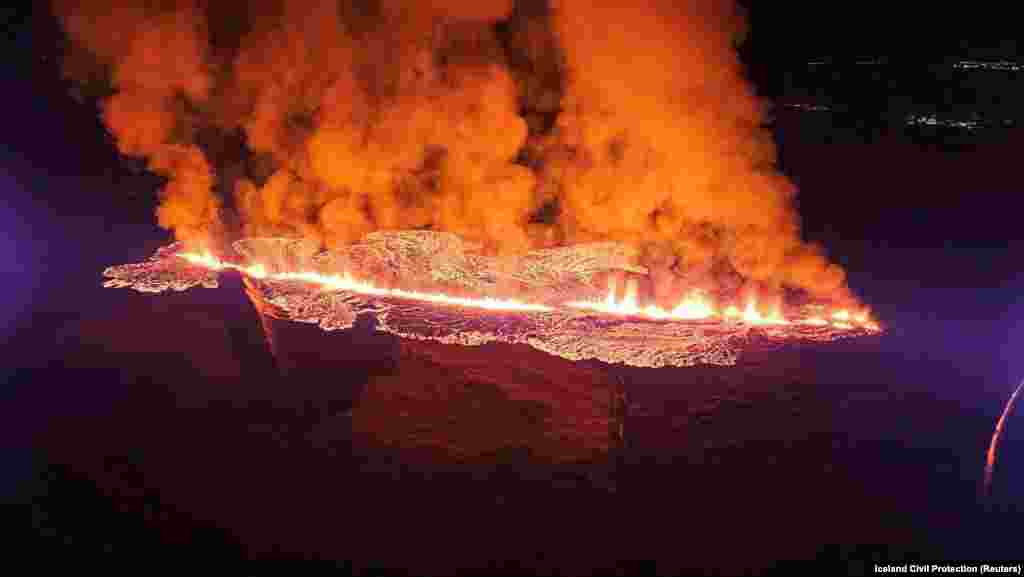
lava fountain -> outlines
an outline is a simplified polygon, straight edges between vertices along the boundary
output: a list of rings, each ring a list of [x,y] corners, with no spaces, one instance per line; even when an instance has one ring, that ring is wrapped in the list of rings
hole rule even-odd
[[[536,251],[518,257],[489,257],[454,234],[423,231],[376,232],[341,251],[319,251],[307,241],[288,239],[245,239],[234,244],[235,255],[221,258],[207,253],[187,252],[180,243],[159,250],[148,262],[107,268],[106,287],[128,287],[145,293],[187,289],[196,286],[215,287],[217,274],[229,269],[240,271],[260,314],[283,320],[316,324],[327,331],[351,328],[358,314],[373,314],[379,330],[408,338],[474,346],[490,342],[522,343],[570,360],[592,359],[643,367],[734,364],[744,348],[796,342],[821,342],[882,332],[866,311],[837,310],[826,313],[821,305],[783,310],[782,304],[765,312],[755,299],[721,305],[702,292],[691,292],[670,309],[640,302],[635,281],[627,281],[624,296],[618,299],[613,275],[606,288],[597,281],[601,274],[618,271],[647,272],[629,264],[628,249],[615,243],[596,243]]]

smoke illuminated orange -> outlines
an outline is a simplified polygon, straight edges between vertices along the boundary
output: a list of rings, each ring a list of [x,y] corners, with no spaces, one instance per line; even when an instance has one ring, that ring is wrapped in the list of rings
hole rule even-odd
[[[765,110],[736,50],[746,31],[743,13],[733,2],[600,2],[564,0],[523,4],[501,0],[462,2],[374,1],[375,10],[354,9],[351,2],[244,2],[235,10],[211,10],[206,2],[169,2],[166,11],[136,2],[116,4],[55,0],[52,7],[67,36],[64,72],[100,98],[101,119],[122,154],[145,159],[147,169],[168,179],[159,194],[158,223],[192,246],[226,240],[230,222],[245,237],[298,236],[336,249],[381,229],[446,231],[506,253],[596,240],[634,243],[659,256],[659,279],[672,289],[671,261],[699,264],[701,286],[712,286],[712,262],[753,282],[807,291],[817,298],[851,299],[843,270],[801,237],[793,184],[775,167],[777,155]],[[219,152],[196,127],[218,127],[219,133],[241,135],[239,154]],[[638,311],[667,318],[704,318],[706,308],[688,304],[681,309]],[[747,314],[748,323],[778,323],[774,313],[764,318]],[[227,51],[216,38],[233,38]],[[247,25],[234,22],[240,10]]]

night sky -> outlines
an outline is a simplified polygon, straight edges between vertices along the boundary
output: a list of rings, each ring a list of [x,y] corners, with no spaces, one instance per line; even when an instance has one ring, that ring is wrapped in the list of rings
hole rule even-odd
[[[880,342],[856,349],[859,362],[839,352],[824,353],[819,363],[877,367],[847,378],[864,380],[864,390],[892,392],[875,405],[854,405],[864,421],[836,417],[828,426],[857,429],[849,435],[888,440],[886,459],[904,460],[909,471],[940,470],[934,463],[911,464],[922,452],[900,453],[900,445],[950,451],[935,485],[958,488],[934,495],[969,522],[989,522],[970,485],[978,478],[990,428],[1024,369],[1019,343],[1024,339],[1020,223],[1020,152],[1024,137],[1020,107],[1024,72],[951,73],[950,64],[963,59],[1024,62],[1011,33],[1003,33],[996,22],[1012,22],[1000,3],[960,5],[949,9],[930,4],[898,14],[889,3],[750,3],[750,38],[741,52],[760,94],[775,100],[774,125],[782,169],[797,185],[805,238],[824,244],[830,257],[846,268],[853,289],[891,330]],[[155,526],[138,512],[114,513],[117,505],[85,470],[64,458],[78,445],[58,441],[111,416],[131,413],[132,394],[147,383],[126,380],[124,371],[104,364],[103,350],[124,353],[126,341],[151,337],[157,350],[175,338],[152,325],[107,347],[102,337],[131,326],[117,306],[128,294],[97,289],[104,266],[142,260],[171,238],[155,224],[153,213],[160,179],[146,172],[141,162],[120,158],[91,101],[75,99],[72,85],[60,77],[62,38],[56,19],[40,5],[33,12],[4,9],[7,60],[0,70],[6,124],[0,132],[0,227],[6,240],[0,252],[0,341],[5,345],[0,394],[0,489],[19,514],[8,517],[27,543],[55,553],[72,550],[38,537],[25,499],[41,500],[39,475],[66,475],[60,503],[47,505],[71,535],[88,533],[76,518],[89,514],[111,526],[111,538],[157,551],[162,543],[195,541],[228,558],[246,555],[244,545],[222,545],[217,522],[168,522],[132,542],[132,528]],[[1024,502],[1024,437],[1011,417],[1001,459],[999,527],[1012,527]],[[998,127],[972,131],[920,130],[901,121],[915,111],[994,118]],[[976,553],[1019,559],[1019,549],[1001,549],[994,539],[990,548],[960,549],[961,558]],[[827,104],[831,113],[803,112],[783,106],[792,102]],[[902,486],[869,502],[895,502],[916,488]],[[161,495],[175,493],[174,481],[164,481],[170,488],[140,482]],[[954,534],[926,535],[921,550]],[[825,70],[810,71],[811,61],[824,61]],[[173,423],[173,412],[165,409],[162,422]],[[876,429],[866,420],[880,414]]]

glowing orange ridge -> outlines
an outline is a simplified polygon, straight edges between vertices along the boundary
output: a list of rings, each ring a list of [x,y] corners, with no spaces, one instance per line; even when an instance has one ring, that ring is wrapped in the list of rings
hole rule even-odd
[[[554,311],[555,307],[511,299],[454,297],[440,293],[430,293],[377,287],[370,283],[354,279],[348,275],[326,275],[310,271],[271,273],[262,265],[241,265],[227,262],[207,253],[177,253],[180,257],[192,263],[214,270],[236,269],[255,279],[286,280],[300,281],[318,285],[330,290],[339,290],[377,296],[388,296],[481,309],[538,312]],[[610,280],[608,293],[602,301],[568,301],[562,306],[608,314],[644,317],[661,320],[701,320],[719,317],[714,304],[700,291],[692,292],[670,311],[654,305],[639,306],[637,299],[637,288],[634,282],[627,283],[623,300],[615,299],[616,286],[614,280]],[[817,316],[796,321],[787,321],[777,307],[765,316],[758,309],[754,299],[750,299],[742,311],[735,306],[728,306],[722,311],[721,319],[753,325],[783,325],[798,324],[814,326],[826,326],[851,331],[856,325],[875,332],[880,330],[877,324],[869,320],[866,312],[853,315],[847,310],[837,310],[832,313],[832,321]]]
[[[470,298],[454,297],[438,293],[429,293],[377,287],[369,283],[356,280],[347,275],[325,275],[314,272],[294,272],[270,273],[261,265],[245,266],[224,262],[209,254],[179,253],[180,256],[190,262],[216,270],[233,269],[238,270],[255,279],[288,280],[301,281],[319,285],[332,290],[341,290],[377,296],[391,296],[423,301],[495,310],[546,311],[553,311],[552,307],[513,300],[488,297],[480,298]]]

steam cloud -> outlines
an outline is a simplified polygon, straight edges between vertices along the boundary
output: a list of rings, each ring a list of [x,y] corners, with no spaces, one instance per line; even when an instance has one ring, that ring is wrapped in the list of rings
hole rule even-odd
[[[65,65],[70,76],[100,89],[103,119],[125,155],[145,157],[151,169],[169,178],[157,213],[159,222],[189,244],[210,244],[234,235],[303,236],[337,248],[375,230],[426,228],[454,232],[497,253],[594,240],[623,240],[642,248],[657,296],[734,276],[775,288],[787,286],[845,299],[845,273],[801,240],[792,184],[776,171],[772,136],[762,127],[763,105],[748,83],[734,47],[745,32],[742,15],[728,2],[665,0],[632,3],[579,0],[454,1],[366,0],[347,2],[278,1],[237,3],[170,0],[106,5],[59,0],[54,4],[71,42]]]

